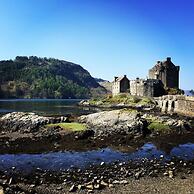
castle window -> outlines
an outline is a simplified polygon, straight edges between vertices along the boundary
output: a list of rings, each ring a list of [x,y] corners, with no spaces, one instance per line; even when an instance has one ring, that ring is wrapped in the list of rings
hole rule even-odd
[[[172,109],[176,108],[175,107],[175,102],[173,100],[172,105]]]

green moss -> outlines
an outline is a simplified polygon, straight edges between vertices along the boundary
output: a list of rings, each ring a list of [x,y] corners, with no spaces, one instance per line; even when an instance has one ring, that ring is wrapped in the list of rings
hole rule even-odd
[[[139,103],[139,104],[144,105],[149,104],[153,104],[153,102],[150,98],[146,97],[143,97]]]
[[[149,130],[157,132],[166,132],[170,130],[170,127],[169,126],[159,122],[155,121],[155,122],[150,123],[148,127]]]
[[[45,125],[48,127],[60,126],[61,128],[73,131],[81,131],[86,130],[87,126],[86,128],[86,125],[78,123],[73,122],[71,123],[63,123],[51,124]]]
[[[171,95],[179,95],[184,94],[184,90],[183,90],[176,88],[165,88],[166,94]]]

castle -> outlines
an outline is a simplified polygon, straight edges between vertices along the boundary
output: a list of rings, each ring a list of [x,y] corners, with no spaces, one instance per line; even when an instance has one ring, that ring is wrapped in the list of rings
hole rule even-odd
[[[173,64],[170,57],[166,57],[168,58],[164,61],[158,61],[156,65],[151,69],[149,71],[149,78],[147,79],[141,79],[137,78],[134,80],[129,80],[125,74],[123,77],[115,77],[115,78],[112,85],[112,92],[113,96],[122,93],[129,93],[132,95],[141,96],[156,97],[164,95],[165,91],[165,88],[174,88],[178,89],[179,87],[179,75],[180,67]]]
[[[179,66],[175,66],[172,62],[170,57],[168,57],[165,62],[158,61],[156,65],[151,69],[149,71],[149,78],[154,79],[158,79],[162,81],[164,85],[164,87],[169,88],[179,88],[179,74],[180,68]]]

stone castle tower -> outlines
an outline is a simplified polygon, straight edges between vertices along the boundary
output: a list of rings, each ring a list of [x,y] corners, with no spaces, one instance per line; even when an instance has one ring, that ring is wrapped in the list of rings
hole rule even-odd
[[[158,61],[156,65],[151,69],[149,71],[149,78],[152,79],[157,79],[161,80],[164,85],[164,87],[173,88],[179,88],[179,74],[180,68],[179,66],[175,66],[172,62],[170,57],[169,57],[165,60],[167,61],[160,62],[162,61]]]

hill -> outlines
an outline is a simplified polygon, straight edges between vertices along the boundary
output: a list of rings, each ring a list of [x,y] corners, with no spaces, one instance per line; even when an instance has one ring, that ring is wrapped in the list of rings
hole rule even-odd
[[[104,80],[100,78],[95,78],[95,79],[99,84],[101,86],[106,89],[107,93],[112,93],[112,82],[107,81],[109,80]]]
[[[106,93],[106,89],[99,85],[94,78],[90,75],[88,71],[83,68],[79,65],[67,61],[50,58],[39,58],[35,56],[28,57],[24,56],[18,56],[13,60],[0,61],[0,98],[90,98],[88,97],[104,94]]]
[[[188,96],[194,96],[194,90],[184,90],[185,95]]]

